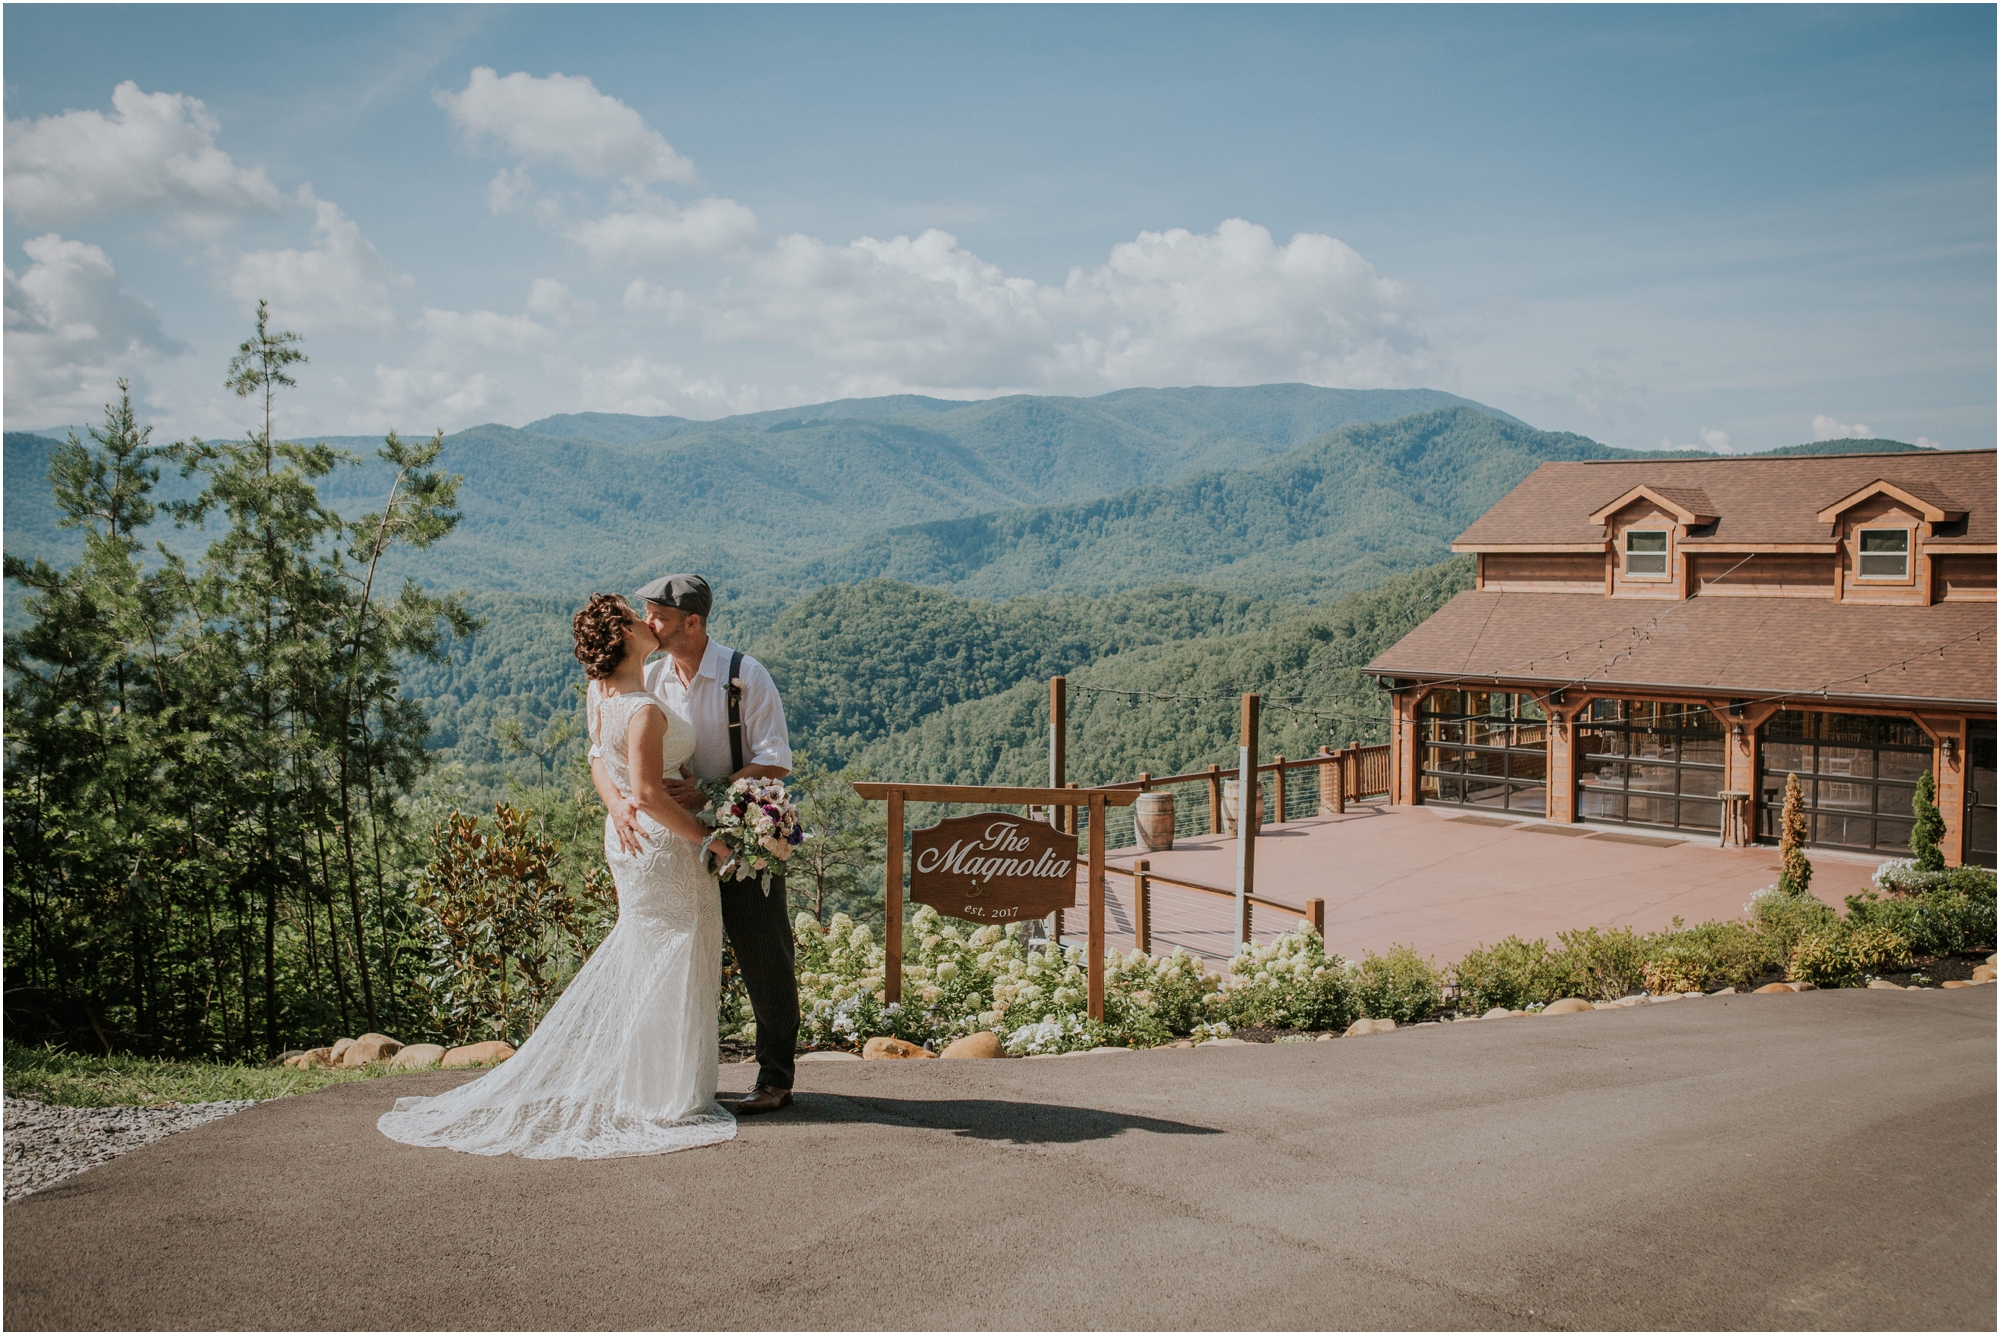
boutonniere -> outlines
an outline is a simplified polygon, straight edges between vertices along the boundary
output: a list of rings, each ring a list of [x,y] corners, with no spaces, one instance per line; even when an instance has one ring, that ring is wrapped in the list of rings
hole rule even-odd
[[[729,681],[727,688],[727,695],[731,703],[740,703],[743,697],[745,689],[745,684],[742,678],[734,678]]]

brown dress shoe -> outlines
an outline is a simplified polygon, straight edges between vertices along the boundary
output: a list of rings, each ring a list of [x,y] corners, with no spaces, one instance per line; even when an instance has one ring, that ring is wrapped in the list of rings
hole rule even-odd
[[[771,1112],[790,1106],[794,1100],[791,1090],[760,1084],[749,1094],[744,1096],[733,1105],[732,1111],[738,1116],[754,1115]]]

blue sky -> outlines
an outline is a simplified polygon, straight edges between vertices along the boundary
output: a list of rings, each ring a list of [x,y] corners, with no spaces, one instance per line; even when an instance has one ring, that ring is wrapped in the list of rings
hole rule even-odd
[[[1432,385],[1617,445],[1754,449],[1855,432],[1989,448],[1995,434],[1995,10],[1991,7],[733,7],[11,6],[5,8],[7,426],[83,421],[126,375],[163,434],[234,432],[247,418],[219,381],[259,294],[311,353],[284,425],[295,433],[421,432],[585,410],[712,416],[857,394],[1100,393],[1129,386],[1302,380],[1351,387]]]

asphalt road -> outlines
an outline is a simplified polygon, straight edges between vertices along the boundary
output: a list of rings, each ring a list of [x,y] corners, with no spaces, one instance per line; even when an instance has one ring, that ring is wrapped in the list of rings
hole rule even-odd
[[[1268,1328],[1994,1328],[1996,1316],[1996,993],[1985,987],[1919,994],[1867,991],[1712,998],[1621,1011],[1415,1029],[1337,1042],[1023,1061],[807,1064],[796,1110],[746,1123],[732,1144],[640,1160],[530,1162],[407,1148],[377,1135],[372,1122],[396,1095],[444,1088],[465,1077],[436,1073],[341,1086],[204,1125],[5,1207],[4,1321],[8,1328]]]

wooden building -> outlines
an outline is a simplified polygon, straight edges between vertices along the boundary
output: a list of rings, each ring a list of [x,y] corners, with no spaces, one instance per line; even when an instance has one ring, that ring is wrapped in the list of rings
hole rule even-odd
[[[1392,802],[1466,805],[1546,818],[1713,832],[1726,844],[1774,838],[1787,775],[1800,777],[1818,846],[1906,856],[1916,781],[1927,770],[1936,776],[1947,861],[1995,865],[1995,452],[1916,453],[1544,463],[1453,543],[1477,562],[1476,582],[1368,667],[1394,699]]]

